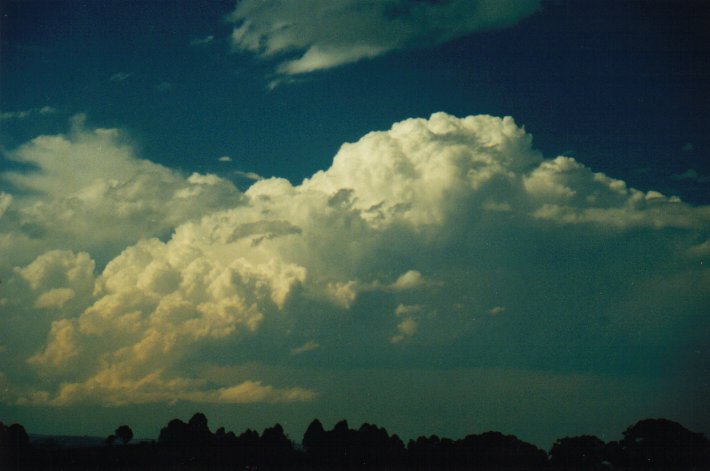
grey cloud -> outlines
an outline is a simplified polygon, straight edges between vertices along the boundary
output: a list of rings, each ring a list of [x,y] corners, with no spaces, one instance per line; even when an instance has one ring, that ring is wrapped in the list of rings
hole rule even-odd
[[[273,1],[246,0],[239,2],[229,18],[237,24],[231,37],[234,49],[255,53],[264,58],[279,57],[283,60],[276,70],[282,75],[297,75],[339,66],[363,59],[376,57],[397,49],[426,46],[445,42],[455,37],[477,31],[508,26],[533,13],[539,6],[538,0],[452,0],[438,2],[391,0],[381,1],[335,0]]]
[[[233,242],[238,239],[250,237],[254,240],[272,239],[276,237],[301,234],[302,230],[298,227],[285,220],[275,220],[273,221],[258,221],[250,223],[244,223],[237,226],[234,230],[230,237],[226,238],[226,242]]]

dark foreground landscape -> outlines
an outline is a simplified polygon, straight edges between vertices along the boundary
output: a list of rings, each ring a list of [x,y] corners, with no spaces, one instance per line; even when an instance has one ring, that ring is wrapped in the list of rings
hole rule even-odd
[[[161,431],[157,441],[131,443],[134,434],[128,425],[121,425],[99,446],[61,446],[57,440],[49,439],[32,441],[21,424],[6,425],[0,422],[0,469],[94,470],[105,469],[161,469],[196,470],[204,469],[235,470],[317,469],[468,470],[526,470],[549,469],[586,470],[710,470],[710,441],[703,434],[690,431],[680,424],[666,419],[644,419],[627,428],[622,440],[606,443],[597,437],[588,435],[559,438],[548,452],[513,436],[494,432],[475,434],[456,440],[436,436],[422,437],[404,443],[396,434],[391,435],[383,428],[368,423],[352,430],[344,419],[330,430],[325,430],[319,420],[312,421],[298,445],[288,438],[279,424],[267,428],[260,433],[249,429],[239,435],[221,428],[212,433],[204,414],[196,413],[187,423],[177,419],[171,420]]]

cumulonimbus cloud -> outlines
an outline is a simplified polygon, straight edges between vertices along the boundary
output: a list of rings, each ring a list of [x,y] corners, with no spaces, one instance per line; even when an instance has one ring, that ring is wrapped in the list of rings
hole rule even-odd
[[[679,345],[679,329],[693,321],[708,327],[701,314],[710,290],[710,276],[699,260],[707,256],[710,233],[710,208],[692,206],[654,191],[640,191],[565,156],[546,159],[532,147],[531,137],[510,118],[483,116],[456,117],[438,112],[427,119],[409,119],[342,146],[329,167],[296,186],[279,177],[257,180],[243,193],[217,175],[184,175],[137,157],[131,145],[116,129],[89,129],[77,122],[68,135],[38,137],[9,154],[11,158],[40,169],[1,174],[14,190],[0,194],[0,277],[1,330],[17,334],[4,342],[2,355],[10,359],[4,380],[13,402],[62,405],[83,401],[116,404],[185,400],[197,402],[282,402],[314,400],[318,393],[312,386],[267,385],[252,375],[222,384],[199,374],[205,351],[218,348],[234,364],[254,359],[252,338],[274,358],[340,361],[364,353],[384,359],[395,349],[409,348],[416,362],[417,346],[455,343],[471,355],[496,346],[502,359],[528,344],[568,352],[563,332],[573,332],[583,352],[603,342],[622,344],[640,333],[654,345]],[[36,382],[27,381],[27,364],[36,373]],[[609,321],[595,324],[601,310]],[[525,352],[525,361],[535,361],[535,353]],[[642,255],[653,249],[653,262]],[[347,324],[332,321],[347,315]]]
[[[234,49],[255,53],[262,57],[280,57],[284,60],[278,67],[279,74],[296,75],[335,67],[363,59],[376,57],[397,49],[434,45],[471,32],[511,25],[535,11],[539,5],[538,0],[449,0],[436,2],[400,0],[370,1],[352,0],[305,0],[301,1],[281,0],[241,0],[228,19],[237,24],[231,36]]]

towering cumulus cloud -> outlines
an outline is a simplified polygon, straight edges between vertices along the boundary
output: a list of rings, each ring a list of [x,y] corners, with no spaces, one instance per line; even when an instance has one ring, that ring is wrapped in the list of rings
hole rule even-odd
[[[536,10],[539,4],[538,0],[451,0],[437,1],[383,0],[373,1],[351,0],[304,0],[300,1],[278,0],[241,0],[229,18],[236,24],[232,36],[233,47],[255,53],[263,57],[287,56],[277,69],[280,74],[294,75],[331,68],[363,59],[376,57],[394,50],[410,47],[425,47],[445,42],[453,38],[476,31],[507,26],[513,24]]]
[[[261,179],[243,193],[216,175],[184,175],[139,158],[119,130],[87,129],[77,121],[68,135],[38,137],[10,153],[9,158],[30,167],[1,174],[12,190],[1,194],[0,272],[0,331],[14,334],[3,338],[5,402],[63,405],[84,401],[106,404],[184,401],[224,403],[311,401],[320,393],[310,384],[265,384],[255,364],[299,361],[304,358],[334,367],[373,357],[381,364],[403,354],[412,365],[429,364],[435,351],[442,355],[442,365],[461,364],[502,368],[569,368],[575,361],[606,372],[610,358],[624,371],[639,371],[656,361],[677,368],[705,339],[709,325],[703,314],[710,292],[710,276],[703,262],[709,254],[710,207],[694,207],[654,191],[642,192],[564,156],[546,159],[532,148],[531,137],[509,117],[472,116],[461,119],[440,112],[427,119],[410,119],[341,147],[331,167],[296,185],[279,178]],[[229,380],[209,372],[216,365],[251,364],[242,377]],[[678,356],[659,360],[658,353],[669,346]]]

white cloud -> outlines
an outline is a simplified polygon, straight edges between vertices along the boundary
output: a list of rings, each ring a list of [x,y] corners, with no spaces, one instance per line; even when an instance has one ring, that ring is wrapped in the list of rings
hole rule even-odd
[[[392,0],[364,3],[358,0],[316,0],[286,1],[242,0],[228,18],[237,25],[232,34],[232,43],[235,50],[249,51],[266,58],[277,56],[286,59],[277,67],[280,74],[293,75],[331,68],[363,59],[376,57],[391,51],[411,47],[425,47],[445,42],[453,38],[477,31],[508,26],[533,13],[539,6],[538,0],[451,0],[443,2],[413,2],[401,0]]]
[[[252,357],[255,343],[276,360],[327,346],[333,366],[366,353],[384,360],[396,344],[415,339],[412,361],[416,361],[417,345],[442,345],[469,360],[494,345],[501,363],[525,350],[524,362],[536,362],[536,349],[568,349],[565,333],[576,334],[583,355],[601,342],[627,342],[652,332],[655,344],[682,344],[677,329],[700,316],[710,288],[710,278],[697,260],[707,254],[710,208],[691,206],[656,192],[635,190],[566,156],[547,160],[532,148],[530,136],[510,118],[475,116],[460,118],[437,112],[428,119],[409,119],[341,147],[331,166],[296,186],[280,178],[259,179],[243,194],[216,175],[183,175],[137,157],[130,143],[115,129],[87,129],[78,122],[69,135],[39,137],[9,153],[11,158],[34,165],[39,171],[1,174],[17,190],[1,195],[0,266],[7,312],[16,313],[0,319],[0,329],[17,333],[8,348],[20,349],[25,356],[6,370],[7,381],[23,381],[28,360],[46,386],[18,385],[29,402],[58,405],[89,401],[117,404],[183,400],[199,402],[281,402],[313,400],[318,392],[309,386],[274,387],[255,373],[223,384],[207,378],[202,367],[215,349],[236,365]],[[503,313],[503,318],[473,317],[471,313]],[[602,311],[609,322],[594,323]]]
[[[36,170],[3,172],[0,178],[17,190],[12,194],[1,194],[0,202],[4,223],[0,235],[0,254],[16,266],[30,261],[43,250],[48,248],[90,252],[93,257],[105,261],[117,255],[122,249],[144,237],[168,235],[177,225],[217,208],[238,204],[241,194],[230,182],[216,177],[194,175],[188,178],[176,172],[138,157],[125,136],[116,129],[85,129],[82,115],[75,118],[69,135],[40,136],[8,153],[8,159],[33,166]]]
[[[74,290],[69,288],[56,288],[48,291],[39,296],[34,306],[41,309],[43,308],[48,309],[55,308],[60,309],[75,296]]]
[[[42,291],[47,288],[55,288],[59,286],[90,286],[93,282],[94,262],[87,253],[74,254],[68,251],[53,250],[44,253],[27,266],[23,268],[14,269],[30,286],[34,291]]]
[[[391,289],[397,291],[401,291],[414,289],[423,286],[425,282],[422,276],[418,271],[414,270],[410,270],[403,274],[391,285]]]
[[[221,162],[231,162],[232,160],[232,158],[228,156],[225,155],[218,158],[218,161]]]
[[[52,322],[52,325],[47,346],[43,351],[29,358],[28,363],[37,365],[43,368],[50,368],[54,369],[66,365],[68,361],[77,356],[77,350],[75,330],[73,323],[66,319],[63,319]]]

